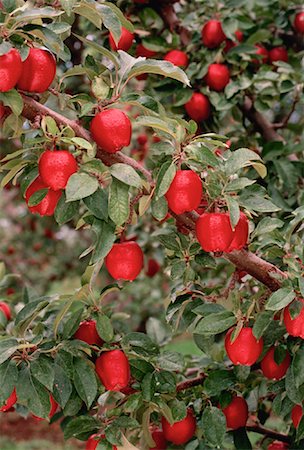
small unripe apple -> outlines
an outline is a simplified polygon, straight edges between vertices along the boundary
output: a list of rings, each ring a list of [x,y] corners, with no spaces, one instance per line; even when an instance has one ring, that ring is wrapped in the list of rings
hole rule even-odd
[[[206,77],[206,82],[210,89],[217,91],[222,91],[230,81],[230,74],[229,70],[227,66],[223,64],[219,64],[215,63],[216,64],[211,64],[208,68],[207,74]]]
[[[120,50],[126,51],[127,52],[131,47],[133,43],[134,38],[134,34],[130,32],[130,31],[123,27],[122,26],[122,30],[120,38],[117,45],[116,44],[113,37],[112,33],[109,33],[109,41],[111,49],[115,51]]]
[[[265,377],[269,379],[279,380],[284,377],[290,365],[291,358],[287,350],[286,355],[283,361],[279,364],[276,363],[274,356],[275,351],[275,347],[271,347],[264,357],[261,362],[261,369]]]
[[[171,425],[163,416],[162,419],[162,423],[163,433],[166,440],[176,445],[181,445],[186,443],[194,436],[196,429],[196,419],[194,415],[192,409],[188,408],[186,417],[180,421],[176,422]]]
[[[53,151],[49,150],[45,150],[40,157],[38,167],[39,165],[39,173],[43,182],[52,190],[57,191],[65,188],[71,175],[77,172],[77,163],[75,158],[69,151],[65,150],[57,150]]]
[[[50,189],[46,195],[38,205],[33,206],[29,206],[29,210],[33,213],[37,213],[42,216],[49,216],[53,215],[58,202],[62,194],[62,191],[54,191]],[[29,186],[26,191],[25,195],[26,203],[28,204],[30,197],[36,192],[40,190],[48,188],[43,182],[39,175]]]
[[[7,412],[14,406],[17,401],[16,389],[14,388],[11,394],[5,402],[3,406],[1,407],[0,408],[0,412]]]
[[[91,437],[87,440],[85,450],[95,450],[100,442],[104,439],[105,439],[105,435],[101,435],[95,434],[91,436],[89,436]],[[112,445],[112,450],[117,450],[117,447],[114,445]]]
[[[207,48],[212,49],[218,47],[226,38],[222,28],[221,22],[217,20],[209,20],[204,26],[202,29],[201,34],[203,42],[203,43]]]
[[[288,448],[289,448],[287,443],[279,441],[273,441],[268,445],[267,450],[288,450]]]
[[[52,418],[55,414],[57,410],[58,406],[57,402],[54,399],[51,393],[49,394],[50,404],[50,410],[48,416],[49,419],[53,419]],[[36,419],[36,421],[40,421],[44,420],[44,419],[33,414],[32,413],[32,417]]]
[[[189,59],[186,53],[180,50],[171,50],[165,55],[164,60],[168,61],[175,65],[176,66],[185,68],[187,67],[189,63]]]
[[[31,48],[28,56],[22,64],[22,72],[18,82],[18,88],[25,91],[30,92],[42,93],[46,91],[52,83],[56,74],[56,61],[53,55],[49,51],[36,48]]]
[[[296,14],[294,21],[294,27],[298,33],[304,33],[304,12],[300,12]]]
[[[304,340],[304,299],[301,299],[302,307],[299,315],[293,319],[292,318],[289,311],[290,307],[292,304],[287,306],[284,310],[284,323],[287,331],[289,335],[296,337],[300,337]]]
[[[229,405],[222,409],[223,412],[226,418],[226,422],[227,428],[235,430],[242,427],[245,427],[248,419],[248,406],[246,401],[243,397],[239,396],[235,396],[232,400]]]
[[[187,113],[191,119],[195,120],[196,122],[200,122],[206,120],[207,120],[210,115],[210,109],[211,111],[210,103],[208,97],[203,94],[199,92],[194,92],[190,100],[185,104],[185,108]]]
[[[95,369],[97,374],[105,388],[110,391],[120,391],[128,386],[130,379],[130,367],[129,362],[124,352],[120,350],[110,350],[102,353],[97,359],[95,363]]]
[[[93,119],[90,127],[93,139],[103,150],[109,153],[114,153],[129,145],[131,140],[132,128],[131,122],[127,115],[121,110],[113,108],[99,112]]]
[[[265,64],[267,63],[269,58],[269,54],[266,48],[261,45],[258,44],[254,46],[257,48],[256,54],[259,55],[263,56],[261,57],[263,58],[259,59],[256,58],[252,60],[254,64],[261,64],[261,62]]]
[[[0,302],[0,311],[2,311],[8,321],[11,320],[11,310],[9,306],[6,302]]]
[[[136,52],[135,52],[137,57],[141,57],[152,58],[158,53],[152,50],[147,49],[141,42],[140,44],[138,44],[136,48]]]
[[[79,327],[73,337],[76,339],[83,341],[90,345],[94,345],[101,346],[103,345],[103,341],[98,334],[96,327],[96,321],[94,320],[87,320],[80,323]]]
[[[248,327],[243,327],[234,342],[231,342],[231,336],[235,328],[230,329],[226,335],[225,340],[225,348],[228,356],[234,365],[241,365],[250,366],[254,364],[258,359],[262,352],[263,348],[263,340],[261,337],[258,341],[253,334],[252,328]]]
[[[131,281],[135,279],[139,274],[143,267],[143,253],[137,242],[126,242],[118,243],[114,244],[112,248],[106,257],[105,262],[107,269],[111,276],[115,279],[127,280]]]
[[[178,170],[169,188],[169,189],[165,195],[168,202],[169,208],[176,214],[181,214],[185,212],[195,210],[199,206],[202,196],[202,182],[198,174],[191,170]]]
[[[146,274],[147,276],[152,278],[153,277],[158,273],[160,269],[160,265],[159,264],[155,259],[151,258],[148,261],[148,267],[146,271]]]
[[[303,409],[302,405],[296,405],[292,408],[291,415],[292,421],[295,428],[297,428],[302,418],[303,414]]]
[[[288,53],[286,49],[287,48],[280,46],[282,47],[276,47],[270,50],[269,53],[269,59],[271,63],[278,61],[288,62]]]
[[[14,48],[9,51],[9,52],[5,54],[0,56],[0,92],[6,92],[14,88],[19,79],[21,75],[22,69],[22,61],[19,52]]]
[[[153,430],[151,434],[156,446],[149,449],[150,450],[166,450],[167,448],[167,441],[162,430],[158,428],[157,428]]]

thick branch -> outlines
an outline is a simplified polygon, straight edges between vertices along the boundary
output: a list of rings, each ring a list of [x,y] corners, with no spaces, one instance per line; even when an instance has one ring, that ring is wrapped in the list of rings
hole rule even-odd
[[[197,386],[202,385],[207,375],[203,374],[199,376],[195,378],[194,378],[178,383],[176,388],[177,392],[180,392],[193,387]]]
[[[244,103],[239,106],[245,116],[249,121],[253,123],[256,129],[262,136],[267,142],[276,141],[285,141],[275,130],[273,124],[266,119],[261,113],[256,110],[252,101],[249,97],[245,97]]]
[[[247,431],[253,432],[264,435],[270,438],[281,441],[282,442],[291,443],[291,438],[288,436],[268,429],[261,426],[248,426],[246,427]]]
[[[156,1],[152,2],[152,6],[158,11],[165,23],[167,25],[171,32],[175,32],[180,35],[180,39],[183,46],[187,46],[191,40],[191,34],[189,30],[181,25],[181,21],[176,14],[173,4],[173,2],[162,2]]]
[[[245,270],[249,274],[267,286],[270,290],[275,291],[281,287],[281,280],[272,277],[275,273],[279,278],[286,278],[285,274],[273,265],[253,254],[244,250],[239,250],[223,256],[241,270]],[[45,106],[27,96],[23,95],[24,105],[23,116],[32,121],[39,116],[49,116],[53,118],[58,125],[68,126],[73,129],[76,135],[85,139],[91,141],[90,133],[76,121],[69,119]],[[131,158],[119,152],[114,154],[109,154],[98,148],[97,157],[101,159],[106,165],[111,165],[118,162],[130,165],[139,172],[151,183],[153,182],[151,173],[137,162]],[[171,211],[172,216],[178,219],[178,221],[186,226],[191,231],[195,231],[195,223],[198,218],[198,214],[193,212],[177,216]]]
[[[70,127],[75,132],[76,136],[80,137],[88,141],[92,141],[90,133],[75,120],[71,120],[43,105],[32,98],[25,95],[23,95],[24,107],[22,114],[26,118],[32,121],[38,116],[49,116],[53,118],[58,125],[62,125]],[[109,166],[115,163],[123,163],[133,167],[133,168],[142,173],[145,178],[150,182],[153,182],[152,177],[149,171],[139,164],[133,159],[120,152],[113,154],[108,153],[99,148],[97,152],[97,157],[102,160],[105,164]]]

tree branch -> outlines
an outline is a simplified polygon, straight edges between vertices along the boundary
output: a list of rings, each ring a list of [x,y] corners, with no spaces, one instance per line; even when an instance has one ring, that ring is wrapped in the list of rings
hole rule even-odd
[[[291,443],[291,439],[289,436],[276,432],[273,431],[261,426],[255,425],[257,426],[247,426],[246,429],[248,431],[253,432],[264,435],[270,438],[272,438],[278,440],[282,442]]]
[[[207,375],[203,374],[199,376],[195,378],[194,378],[178,383],[176,387],[177,392],[180,392],[193,387],[197,386],[202,385]]]
[[[278,290],[281,286],[281,279],[286,278],[286,274],[272,264],[245,250],[235,251],[228,254],[224,254],[224,257],[236,266],[239,270],[244,270],[273,291]],[[84,128],[75,120],[71,120],[60,114],[41,104],[32,98],[23,94],[24,106],[22,115],[33,122],[38,116],[49,116],[53,118],[58,125],[70,126],[78,137],[82,137],[88,141],[92,141],[89,131]],[[148,182],[153,183],[152,173],[143,167],[136,161],[120,152],[114,154],[110,154],[99,148],[96,156],[109,166],[115,163],[123,163],[131,166],[138,171],[146,178]],[[171,210],[171,215],[193,232],[195,229],[195,223],[199,216],[197,213],[193,212],[176,216]],[[278,276],[275,279],[274,275]]]
[[[181,25],[181,22],[176,13],[173,4],[171,4],[175,2],[166,2],[152,1],[152,6],[158,11],[164,22],[170,30],[171,32],[175,32],[180,35],[180,39],[183,46],[187,46],[191,40],[191,33],[188,29]]]

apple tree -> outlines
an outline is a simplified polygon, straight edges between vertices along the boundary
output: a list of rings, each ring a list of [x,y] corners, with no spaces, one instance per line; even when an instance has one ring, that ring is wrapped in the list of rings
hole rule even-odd
[[[304,12],[299,1],[271,0],[236,1],[136,0],[107,1],[75,0],[44,1],[4,0],[0,1],[0,69],[1,181],[4,217],[9,221],[14,245],[2,243],[0,274],[0,412],[12,411],[52,422],[59,420],[64,437],[85,441],[86,449],[253,449],[304,448],[304,349],[304,259],[303,70]],[[67,291],[62,282],[73,278],[74,282]],[[41,257],[33,261],[32,251],[40,251]],[[20,213],[11,218],[11,205]]]

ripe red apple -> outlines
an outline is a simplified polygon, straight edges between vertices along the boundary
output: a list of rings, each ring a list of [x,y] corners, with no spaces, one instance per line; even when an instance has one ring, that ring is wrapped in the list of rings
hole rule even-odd
[[[210,115],[210,109],[211,111],[210,103],[208,97],[203,94],[199,92],[194,92],[190,100],[185,104],[185,108],[187,113],[189,117],[197,122],[201,122],[202,121],[207,120]]]
[[[261,362],[261,369],[265,377],[269,379],[279,380],[284,377],[290,365],[291,358],[287,350],[286,355],[283,361],[278,365],[274,359],[275,347],[271,347],[264,357]]]
[[[95,369],[97,374],[105,388],[110,391],[120,391],[128,386],[130,379],[130,367],[129,362],[124,352],[118,349],[104,352],[98,357],[95,363]]]
[[[298,33],[304,33],[304,12],[300,12],[296,14],[294,21],[294,27]]]
[[[239,396],[234,396],[230,404],[224,408],[222,410],[226,418],[226,422],[227,428],[235,430],[242,427],[245,427],[248,419],[248,406],[246,401],[243,397]]]
[[[14,388],[11,394],[5,402],[5,404],[1,407],[0,408],[0,412],[7,412],[14,406],[17,401],[16,389]]]
[[[254,364],[258,359],[263,349],[263,340],[261,337],[258,341],[253,334],[252,328],[248,327],[243,327],[237,337],[232,344],[231,340],[231,336],[235,328],[230,329],[226,335],[225,340],[225,348],[228,356],[234,365],[241,365],[250,366]]]
[[[249,225],[247,217],[244,213],[243,214],[241,211],[239,220],[234,230],[233,234],[234,236],[231,243],[228,248],[227,252],[230,252],[234,250],[239,250],[243,248],[246,244],[248,239],[249,231]]]
[[[138,44],[136,48],[136,52],[135,52],[137,57],[141,57],[152,58],[158,53],[152,50],[147,49],[141,42],[140,44]]]
[[[145,273],[146,273],[147,276],[152,278],[153,277],[158,273],[160,269],[160,265],[159,264],[155,259],[151,258],[148,261],[148,267]]]
[[[227,66],[223,64],[218,64],[214,63],[216,64],[211,64],[208,69],[206,77],[206,82],[210,89],[217,91],[222,91],[230,81],[230,74],[229,70]]]
[[[240,30],[236,30],[235,33],[234,33],[238,41],[238,42],[242,42],[244,38],[244,35],[242,31]]]
[[[22,61],[19,52],[14,48],[7,53],[1,56],[0,57],[0,92],[5,92],[10,90],[14,88],[19,79],[21,75],[22,69]]]
[[[137,141],[140,146],[144,146],[148,141],[148,138],[146,134],[140,134],[139,136],[138,134]]]
[[[11,310],[9,306],[6,302],[0,302],[0,312],[1,310],[6,317],[8,321],[11,320]]]
[[[164,60],[168,61],[175,65],[175,66],[182,67],[186,68],[187,67],[189,63],[189,59],[186,53],[180,50],[171,50],[165,55]]]
[[[78,169],[76,160],[70,152],[66,150],[57,150],[53,151],[49,150],[45,150],[41,155],[39,161],[39,173],[43,182],[52,190],[57,191],[65,188],[71,175],[75,173]]]
[[[86,445],[85,450],[95,450],[100,442],[105,438],[105,435],[101,435],[95,434],[93,436],[92,434],[86,443]],[[117,450],[117,447],[114,445],[112,445],[112,450]]]
[[[105,262],[107,269],[111,276],[115,279],[127,280],[131,281],[135,279],[139,274],[143,267],[143,253],[137,242],[126,242],[118,243],[114,244],[111,250],[105,258]]]
[[[213,49],[219,46],[226,38],[222,28],[221,22],[217,20],[209,20],[203,27],[201,33],[203,43],[207,48],[212,49]]]
[[[114,153],[129,145],[131,140],[132,128],[131,122],[127,115],[121,110],[113,108],[99,112],[92,120],[90,129],[94,140],[103,150],[109,153]]]
[[[186,443],[194,436],[196,429],[196,419],[194,415],[192,409],[188,408],[186,417],[180,421],[176,422],[171,425],[163,416],[162,419],[162,423],[163,433],[166,440],[176,445],[181,445]]]
[[[115,51],[120,50],[126,51],[127,52],[131,47],[133,43],[134,38],[134,34],[130,32],[130,31],[123,27],[122,26],[122,30],[120,38],[117,45],[116,44],[113,37],[112,33],[109,33],[109,41],[111,49]]]
[[[162,430],[158,428],[157,428],[152,431],[152,437],[156,445],[155,447],[148,449],[151,450],[166,450],[167,448],[167,441]]]
[[[50,392],[49,396],[51,407],[50,405],[50,410],[48,416],[50,420],[55,414],[57,410],[58,406],[57,402],[54,399],[51,393]],[[36,419],[36,421],[40,421],[44,420],[44,419],[33,414],[32,413],[32,417]]]
[[[98,334],[96,327],[96,321],[94,320],[87,320],[80,323],[79,327],[74,335],[74,339],[77,339],[85,342],[90,345],[96,345],[101,346],[103,345],[103,341]]]
[[[255,46],[257,49],[256,53],[257,55],[261,55],[262,57],[263,58],[259,59],[256,58],[252,60],[254,64],[261,64],[261,62],[265,64],[267,64],[269,58],[269,54],[266,48],[259,44],[255,45]]]
[[[286,49],[287,48],[280,46],[282,47],[276,47],[270,50],[269,53],[269,59],[271,63],[278,61],[281,61],[288,62],[288,53]]]
[[[187,211],[191,211],[196,209],[199,205],[201,200],[203,191],[202,188],[202,182],[198,174],[191,170],[178,170],[169,188],[169,189],[165,195],[168,202],[169,208],[176,214],[181,214]]]
[[[46,195],[38,205],[33,206],[29,206],[29,210],[33,213],[37,213],[43,216],[49,216],[53,215],[58,202],[62,194],[62,191],[54,191],[50,189]],[[25,195],[26,203],[28,204],[30,197],[36,192],[40,190],[48,188],[43,182],[39,175],[29,186],[26,191]]]
[[[22,64],[22,72],[17,85],[19,89],[30,92],[42,93],[46,91],[52,83],[56,74],[56,61],[53,55],[49,51],[36,48],[31,48],[28,56]]]
[[[292,408],[291,415],[292,421],[295,428],[297,428],[302,418],[303,414],[303,409],[302,405],[296,405]]]
[[[224,52],[228,52],[229,50],[237,45],[234,41],[230,39],[226,39],[226,44],[224,48]],[[234,34],[238,42],[242,42],[243,40],[243,32],[239,30],[236,30]]]
[[[290,307],[292,304],[287,306],[284,310],[284,323],[287,331],[289,335],[296,337],[302,337],[300,338],[304,339],[304,299],[301,299],[302,307],[299,315],[293,319],[292,318],[289,311]]]
[[[267,450],[288,450],[288,448],[289,448],[287,443],[279,441],[273,441],[268,445]]]

